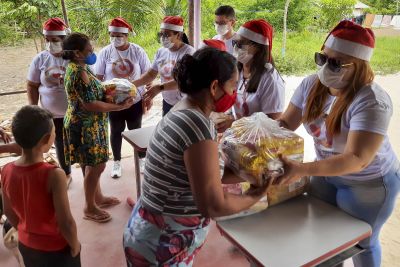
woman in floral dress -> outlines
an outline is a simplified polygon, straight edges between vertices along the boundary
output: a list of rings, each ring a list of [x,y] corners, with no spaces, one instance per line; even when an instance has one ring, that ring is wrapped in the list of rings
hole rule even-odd
[[[79,163],[82,168],[84,176],[84,187],[86,203],[84,211],[84,218],[90,220],[97,222],[108,222],[111,218],[109,213],[101,209],[103,208],[119,204],[120,202],[117,198],[104,196],[101,191],[99,181],[101,174],[104,170],[108,159],[108,112],[122,110],[128,108],[133,104],[133,100],[130,98],[120,104],[113,104],[104,102],[104,90],[100,82],[91,71],[88,65],[94,64],[96,60],[96,56],[93,52],[93,48],[88,37],[86,35],[78,33],[73,33],[63,41],[63,58],[71,61],[66,69],[65,82],[65,88],[67,92],[68,100],[68,106],[64,122],[64,146],[66,161],[71,164]]]

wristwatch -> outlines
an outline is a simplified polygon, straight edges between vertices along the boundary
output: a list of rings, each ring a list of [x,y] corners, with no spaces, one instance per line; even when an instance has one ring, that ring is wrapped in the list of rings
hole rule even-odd
[[[160,84],[160,91],[163,91],[165,89],[164,84]]]

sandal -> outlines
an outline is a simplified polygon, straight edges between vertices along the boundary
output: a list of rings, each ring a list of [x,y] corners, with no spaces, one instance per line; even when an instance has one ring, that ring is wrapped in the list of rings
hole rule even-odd
[[[112,219],[110,215],[107,213],[103,213],[105,214],[85,214],[83,218],[83,219],[93,221],[99,223],[104,223],[110,221]]]
[[[106,208],[110,207],[115,206],[121,203],[122,202],[118,199],[114,197],[108,197],[105,199],[109,199],[107,201],[101,204],[96,205],[98,206],[98,207],[103,209]]]

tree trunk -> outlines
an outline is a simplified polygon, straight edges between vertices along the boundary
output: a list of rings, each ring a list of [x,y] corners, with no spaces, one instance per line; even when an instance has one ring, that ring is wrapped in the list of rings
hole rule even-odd
[[[282,57],[285,57],[286,48],[286,44],[287,26],[287,17],[288,9],[290,2],[290,0],[286,0],[284,12],[284,19],[283,32],[282,49]]]
[[[70,27],[69,24],[67,13],[66,9],[65,2],[64,0],[61,0],[61,4],[62,10],[63,15],[65,24],[69,27],[68,28]]]
[[[188,0],[188,11],[189,29],[189,33],[188,39],[189,37],[189,42],[193,47],[194,45],[194,1],[196,0]]]

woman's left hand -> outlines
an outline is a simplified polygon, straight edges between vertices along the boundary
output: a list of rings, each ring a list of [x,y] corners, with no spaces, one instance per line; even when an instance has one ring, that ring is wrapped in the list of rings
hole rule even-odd
[[[293,183],[299,180],[303,177],[307,175],[305,172],[304,164],[293,160],[291,160],[284,156],[280,155],[280,159],[284,165],[284,174],[278,178],[276,183],[286,185]]]
[[[12,141],[11,136],[7,134],[4,130],[5,129],[0,128],[0,132],[1,140],[2,138],[5,144],[6,142],[6,144],[11,142]]]
[[[155,85],[146,85],[146,91],[143,96],[143,100],[147,103],[151,101],[155,96],[161,92],[161,89],[159,84]]]

